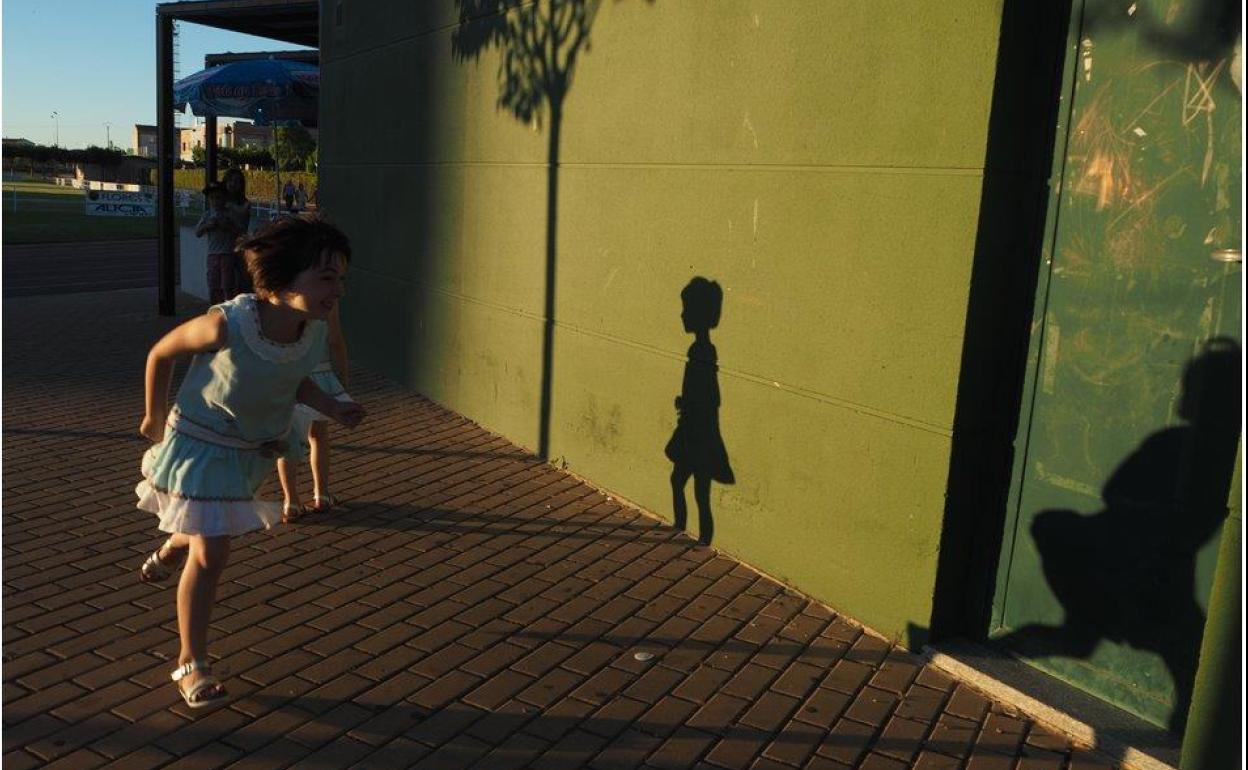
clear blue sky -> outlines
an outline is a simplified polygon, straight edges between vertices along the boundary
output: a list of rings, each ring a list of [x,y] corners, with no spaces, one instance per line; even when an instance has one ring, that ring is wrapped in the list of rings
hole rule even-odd
[[[2,0],[3,99],[1,119],[4,137],[22,137],[41,144],[52,144],[56,125],[50,113],[59,112],[59,145],[72,148],[106,144],[106,122],[110,122],[113,145],[129,149],[134,123],[156,123],[155,0]],[[202,69],[205,53],[299,49],[294,45],[188,23],[178,23],[178,78]]]

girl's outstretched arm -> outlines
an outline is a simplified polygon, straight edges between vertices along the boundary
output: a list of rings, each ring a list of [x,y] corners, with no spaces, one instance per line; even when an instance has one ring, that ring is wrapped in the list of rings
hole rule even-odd
[[[154,442],[163,440],[167,410],[168,393],[174,365],[179,357],[218,350],[227,342],[227,324],[222,313],[209,313],[190,320],[178,326],[163,337],[151,348],[147,360],[145,374],[145,415],[140,427],[140,433]]]
[[[339,306],[336,304],[328,320],[328,346],[332,366],[344,388],[349,388],[349,366],[347,346],[341,328],[339,317]]]
[[[329,396],[313,381],[309,378],[305,377],[301,382],[296,392],[296,400],[339,422],[349,428],[353,428],[361,422],[365,415],[364,408],[354,402],[339,401]]]

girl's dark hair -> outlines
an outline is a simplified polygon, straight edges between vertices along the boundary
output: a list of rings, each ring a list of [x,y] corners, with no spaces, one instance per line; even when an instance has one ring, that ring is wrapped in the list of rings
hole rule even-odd
[[[226,169],[222,177],[221,183],[228,193],[228,187],[226,183],[231,177],[236,175],[240,182],[240,184],[237,196],[233,198],[234,202],[241,203],[246,201],[246,178],[240,169],[234,167]]]
[[[717,282],[699,276],[692,279],[681,292],[681,298],[693,329],[712,329],[718,326],[722,310],[723,291]]]
[[[289,286],[300,272],[320,265],[331,256],[340,255],[346,261],[350,261],[351,251],[349,238],[336,227],[314,213],[304,215],[281,217],[250,236],[239,240],[236,248],[243,256],[247,270],[258,293],[274,294]]]

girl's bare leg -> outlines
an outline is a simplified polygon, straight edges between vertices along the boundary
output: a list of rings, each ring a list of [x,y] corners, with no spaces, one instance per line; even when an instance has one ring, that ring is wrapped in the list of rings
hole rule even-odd
[[[680,465],[676,465],[670,477],[673,496],[674,528],[683,531],[687,531],[687,505],[684,490],[685,485],[692,474],[690,470]]]
[[[699,536],[698,541],[703,545],[710,545],[713,537],[713,520],[710,502],[710,493],[711,479],[707,475],[696,474],[694,478],[694,495],[699,515]]]
[[[288,461],[284,458],[278,458],[276,462],[277,472],[284,499],[284,505],[298,508],[301,504],[298,488],[298,471],[297,464]]]
[[[180,665],[196,660],[207,660],[207,636],[218,583],[228,560],[230,549],[230,537],[174,536],[189,539],[190,552],[178,586],[177,601],[177,614],[181,647],[178,661]],[[194,683],[200,674],[196,672],[186,677],[182,685],[185,690]]]
[[[309,433],[310,455],[310,462],[313,478],[315,497],[323,499],[329,492],[329,473],[330,459],[329,424],[325,421],[316,421],[311,424]]]

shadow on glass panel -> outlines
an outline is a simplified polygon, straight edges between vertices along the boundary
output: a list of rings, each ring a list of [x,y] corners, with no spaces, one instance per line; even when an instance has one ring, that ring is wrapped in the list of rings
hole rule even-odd
[[[1162,56],[1188,62],[1204,62],[1213,63],[1231,58],[1242,26],[1242,3],[1238,0],[1199,0],[1180,3],[1164,3],[1135,0],[1112,0],[1108,2],[1089,3],[1084,11],[1084,37],[1094,41],[1098,35],[1112,32],[1119,27],[1130,27],[1141,42]]]
[[[1185,368],[1178,412],[1182,423],[1154,432],[1115,469],[1102,490],[1104,510],[1089,516],[1070,510],[1045,510],[1035,517],[1031,529],[1048,585],[1064,609],[1063,625],[1026,624],[995,642],[1030,656],[1089,657],[1102,639],[1159,654],[1173,678],[1175,695],[1169,730],[1181,733],[1190,702],[1206,615],[1197,602],[1196,558],[1199,551],[1217,533],[1225,517],[1240,429],[1241,349],[1234,340],[1212,339]]]

